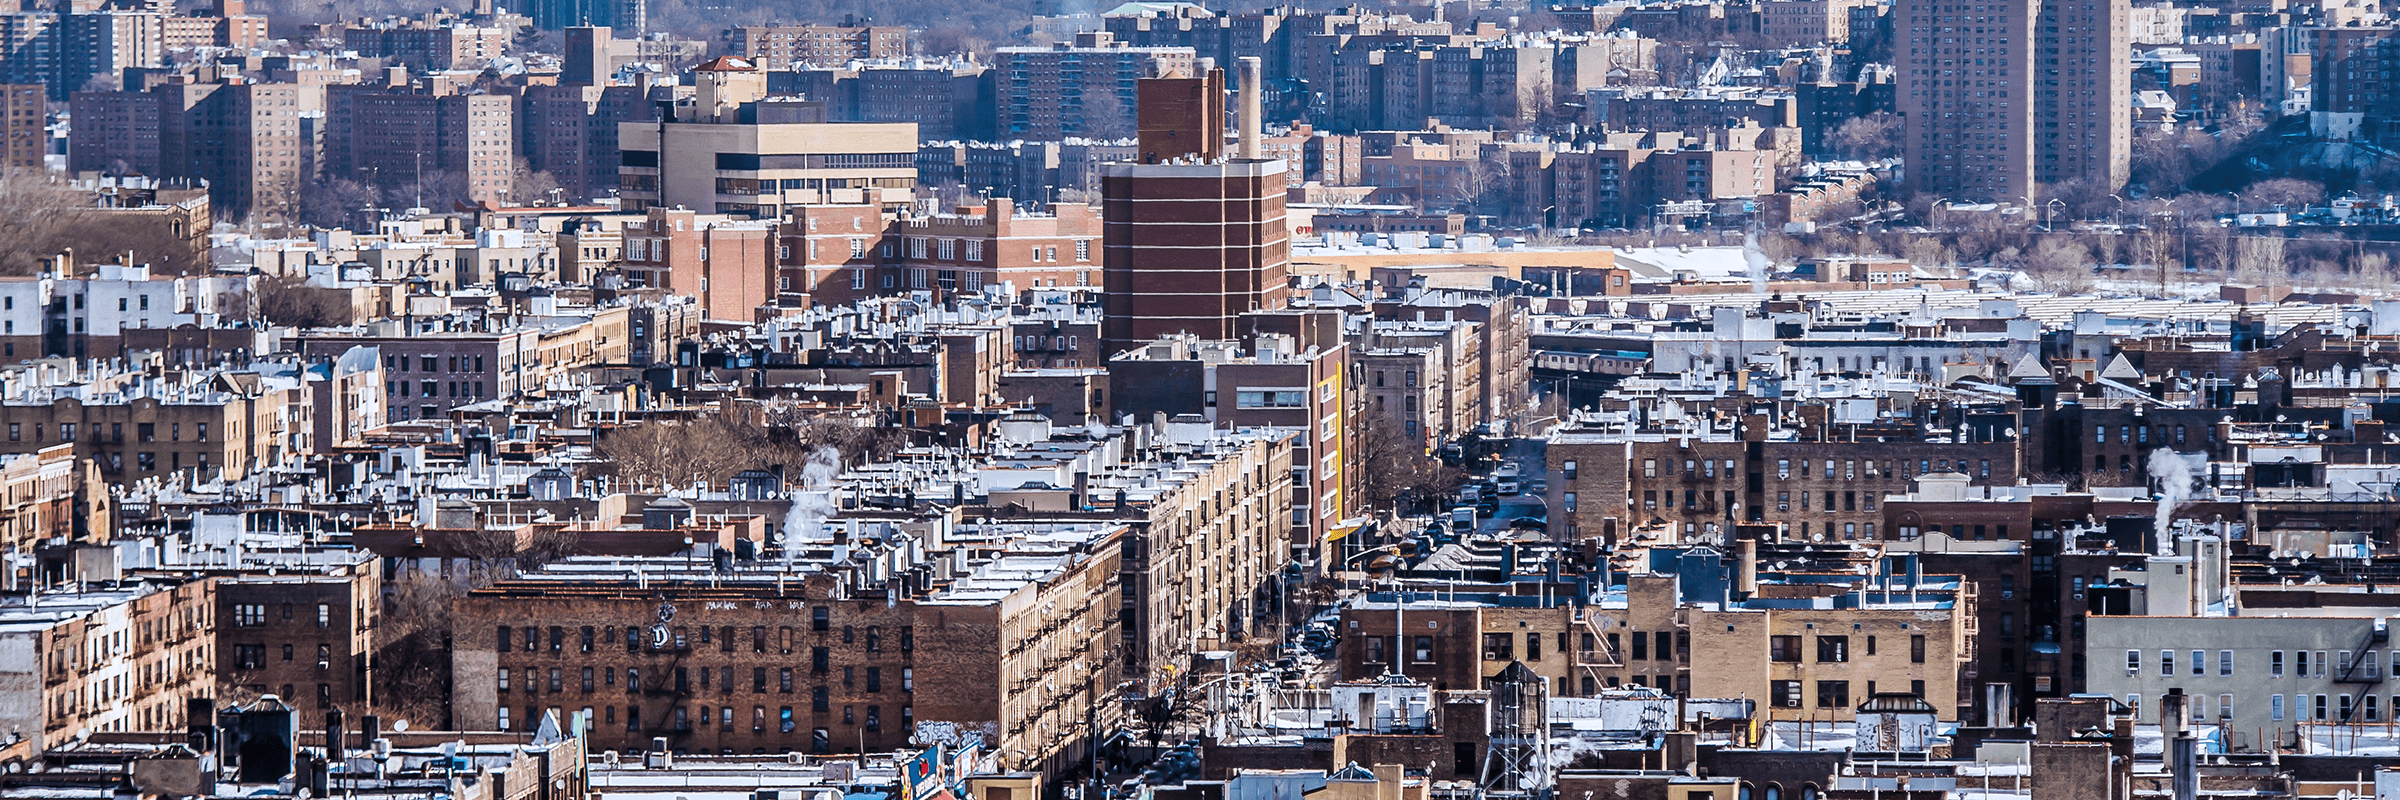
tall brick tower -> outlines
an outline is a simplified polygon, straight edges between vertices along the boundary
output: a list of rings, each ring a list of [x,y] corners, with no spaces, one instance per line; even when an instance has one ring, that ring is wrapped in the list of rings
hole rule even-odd
[[[1245,142],[1235,157],[1225,156],[1224,73],[1203,61],[1197,77],[1180,76],[1143,80],[1138,87],[1139,162],[1109,165],[1103,173],[1103,341],[1112,355],[1167,334],[1188,333],[1211,339],[1237,338],[1236,317],[1251,311],[1282,308],[1288,304],[1288,229],[1285,218],[1285,163],[1256,157],[1255,123],[1244,123]],[[1242,112],[1253,121],[1257,112],[1255,59],[1244,59]]]

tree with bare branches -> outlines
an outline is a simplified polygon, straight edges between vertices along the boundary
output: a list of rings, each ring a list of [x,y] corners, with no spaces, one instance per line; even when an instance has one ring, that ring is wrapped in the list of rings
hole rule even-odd
[[[306,328],[318,328],[348,325],[355,321],[343,290],[309,286],[302,277],[293,275],[271,275],[258,278],[255,290],[257,318],[273,325]]]
[[[1903,133],[1900,117],[1889,112],[1879,112],[1847,120],[1833,132],[1831,140],[1834,152],[1844,158],[1868,161],[1899,157],[1901,150]]]
[[[101,209],[92,193],[81,191],[52,176],[29,170],[0,171],[0,218],[9,222],[0,228],[0,275],[15,276],[31,275],[46,267],[49,257],[72,249],[79,260],[88,263],[131,256],[133,263],[149,264],[171,272],[206,269],[205,253],[193,253],[191,245],[168,234],[164,226],[130,223],[117,212]]]
[[[2088,291],[2094,283],[2090,252],[2083,244],[2065,236],[2046,236],[2020,256],[2020,264],[2026,276],[2043,291],[2059,294],[2073,294]]]
[[[1446,496],[1458,489],[1465,477],[1461,470],[1447,466],[1427,452],[1424,443],[1406,434],[1398,420],[1388,415],[1366,414],[1354,441],[1361,455],[1361,492],[1371,509],[1405,508]]]
[[[2294,178],[2274,178],[2250,184],[2239,193],[2243,208],[2258,210],[2281,208],[2297,211],[2312,203],[2325,201],[2326,191],[2324,184],[2316,181]]]
[[[2284,239],[2277,237],[2244,236],[2234,239],[2233,278],[2242,283],[2263,284],[2272,278],[2286,272]]]

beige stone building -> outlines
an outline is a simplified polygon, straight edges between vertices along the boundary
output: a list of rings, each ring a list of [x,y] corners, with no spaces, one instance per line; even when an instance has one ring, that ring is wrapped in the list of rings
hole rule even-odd
[[[873,196],[892,208],[905,208],[913,199],[917,126],[912,123],[825,123],[821,104],[767,97],[765,73],[746,61],[728,55],[695,69],[695,102],[669,121],[622,123],[618,129],[621,152],[620,193],[625,211],[637,211],[657,206],[771,219],[793,205],[858,204]]]
[[[216,685],[213,667],[214,580],[204,579],[174,585],[138,584],[133,588],[45,592],[0,603],[0,727],[24,736],[36,753],[88,733],[173,730],[183,728],[187,699],[209,697]]]
[[[288,374],[209,372],[162,379],[134,374],[84,374],[93,384],[81,392],[53,388],[0,404],[0,453],[32,453],[69,443],[77,456],[91,459],[107,481],[128,481],[179,473],[235,480],[309,450],[314,426],[307,385]],[[36,362],[24,369],[57,376],[74,375],[55,362]]]
[[[105,541],[114,530],[114,501],[93,460],[78,456],[73,446],[61,443],[30,453],[0,456],[0,548],[17,553],[33,553],[37,547]]]

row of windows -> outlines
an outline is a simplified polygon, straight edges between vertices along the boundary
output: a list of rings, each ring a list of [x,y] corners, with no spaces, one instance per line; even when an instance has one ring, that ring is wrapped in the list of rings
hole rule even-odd
[[[386,355],[385,359],[387,371],[402,372],[410,371],[412,359],[417,366],[417,371],[430,372],[440,371],[457,372],[467,371],[482,372],[486,369],[483,356],[452,356],[446,357],[422,356],[415,357]]]
[[[591,693],[618,686],[618,673],[615,669],[585,666],[571,678],[561,667],[537,668],[500,668],[496,674],[496,690],[502,693],[516,690],[531,694],[564,692],[571,681],[583,693]],[[671,685],[674,693],[688,693],[693,689],[694,668],[680,667],[651,673],[652,684],[645,687],[642,669],[630,667],[623,670],[623,688],[626,693],[666,690]],[[698,689],[731,693],[737,690],[736,668],[729,666],[717,668],[701,667],[696,669]],[[774,670],[773,693],[789,694],[795,691],[795,668],[781,667]],[[871,665],[863,669],[865,692],[878,693],[884,691],[884,668]],[[753,667],[750,674],[750,692],[756,695],[770,693],[769,668]],[[823,648],[817,648],[810,672],[827,676],[831,671]],[[846,665],[841,669],[844,688],[857,687],[861,669]],[[900,668],[899,691],[914,692],[914,668]],[[330,649],[320,646],[320,663],[330,659]],[[818,685],[811,690],[822,700],[828,688]],[[291,660],[291,646],[285,645],[285,659]],[[523,681],[512,681],[512,676],[522,674]],[[257,658],[263,662],[263,648]],[[237,645],[239,649],[257,646]]]
[[[877,733],[882,731],[882,706],[865,705],[862,725],[854,707],[845,705],[842,709],[842,725],[860,724],[866,733]],[[694,729],[693,717],[697,716],[700,727],[706,727],[713,715],[709,705],[699,705],[696,714],[691,707],[677,706],[672,708],[672,730],[687,731]],[[581,716],[595,724],[616,725],[619,719],[618,708],[612,705],[596,710],[588,705],[580,710]],[[783,706],[775,714],[773,724],[777,732],[787,734],[796,732],[795,710],[790,706]],[[731,705],[715,708],[714,718],[720,731],[735,731],[737,709]],[[630,733],[643,732],[640,705],[626,705],[623,710],[624,729]],[[770,725],[767,706],[752,706],[751,731],[764,733]],[[812,730],[812,753],[829,752],[830,730],[819,727]],[[497,708],[497,729],[504,731],[513,730],[516,723],[511,707],[503,705]],[[901,731],[913,729],[913,706],[901,706],[899,710]],[[537,719],[542,712],[538,706],[526,706],[522,718],[529,720]],[[548,713],[556,716],[561,709],[550,706]],[[830,708],[820,705],[814,711],[829,712]]]
[[[1840,710],[1852,708],[1850,682],[1845,680],[1815,680],[1815,708]],[[1772,706],[1779,708],[1807,708],[1804,681],[1792,680],[1772,681],[1770,691]],[[1911,680],[1909,692],[1921,698],[1925,695],[1925,681]],[[1875,681],[1866,681],[1866,695],[1871,696],[1878,691]]]
[[[1890,476],[1907,479],[1941,470],[1990,477],[1992,461],[1978,458],[1971,468],[1967,459],[1948,460],[1918,459],[1913,467],[1907,459],[1888,462],[1897,472]],[[1842,479],[1878,479],[1886,476],[1874,458],[1862,461],[1824,459],[1822,475],[1829,480],[1838,476]],[[1812,478],[1812,460],[1777,459],[1776,479],[1791,479],[1795,473],[1801,478]],[[1686,459],[1681,463],[1684,477],[1716,478],[1720,467],[1719,461]],[[1660,459],[1643,459],[1642,478],[1660,478]],[[1562,463],[1562,478],[1575,481],[1578,471],[1578,461],[1568,460]],[[1736,475],[1736,461],[1722,460],[1722,470],[1727,477]],[[1672,459],[1664,465],[1670,473],[1676,468]]]
[[[2389,658],[2394,674],[2400,674],[2400,650],[2383,652],[2367,651],[2363,658],[2354,658],[2353,651],[2289,650],[2290,677],[2303,678],[2354,677],[2371,679],[2381,677],[2384,659]],[[2183,662],[2184,675],[2196,677],[2210,676],[2210,661],[2207,650],[2188,650],[2189,660]],[[2216,677],[2235,676],[2235,650],[2217,650],[2214,661]],[[2271,678],[2287,677],[2287,651],[2268,651],[2267,675]],[[2177,676],[2177,650],[2158,650],[2156,662],[2159,676]],[[2128,649],[2126,653],[2126,671],[2128,676],[2139,675],[2144,671],[2145,650]]]
[[[62,442],[75,442],[77,425],[73,423],[60,423],[59,430]],[[13,442],[22,441],[23,428],[21,423],[8,423],[8,440]],[[32,423],[32,441],[39,442],[45,441],[45,425],[41,423]],[[122,442],[122,424],[113,424],[114,441]],[[206,441],[205,423],[200,423],[200,441]],[[180,424],[174,424],[175,435],[180,439]],[[144,427],[151,427],[154,434],[154,423],[140,423]],[[13,343],[9,348],[9,352],[13,355]]]
[[[1851,636],[1815,636],[1815,663],[1846,663],[1851,661]],[[1769,637],[1770,662],[1800,663],[1803,655],[1803,637],[1798,635],[1778,635]],[[1909,640],[1911,663],[1925,663],[1927,659],[1927,638],[1921,634],[1912,634]],[[1865,656],[1878,656],[1878,636],[1866,634],[1863,638]]]
[[[495,651],[510,652],[516,650],[514,643],[522,642],[522,652],[538,652],[542,647],[544,629],[534,626],[518,628],[499,626],[495,632]],[[586,626],[574,632],[580,653],[591,653],[599,645],[616,645],[619,641],[617,626]],[[734,652],[739,629],[735,626],[699,626],[697,641],[701,644],[716,643],[720,652]],[[622,641],[626,652],[639,651],[645,638],[652,639],[651,649],[668,649],[668,645],[645,635],[638,626],[624,626]],[[563,653],[571,631],[566,626],[547,626],[548,650],[553,653]],[[882,626],[864,626],[863,637],[866,652],[880,652],[886,638]],[[770,643],[767,626],[751,626],[748,636],[751,653],[765,653]],[[779,653],[788,654],[793,651],[796,636],[793,626],[778,627],[774,644]],[[690,628],[677,626],[666,631],[673,649],[685,649],[690,643]],[[831,633],[828,609],[817,607],[810,626],[812,633]],[[903,652],[914,651],[913,626],[900,626],[898,647]],[[845,624],[840,631],[842,644],[854,644],[861,638],[862,628]]]
[[[248,670],[263,669],[267,663],[266,646],[262,644],[235,644],[235,662],[238,669]],[[332,661],[332,650],[330,644],[319,644],[317,648],[316,669],[322,670],[330,669]],[[281,646],[281,662],[295,662],[295,646],[289,642]]]
[[[256,627],[265,625],[268,618],[268,606],[264,604],[237,604],[232,607],[236,627]],[[319,603],[316,607],[316,627],[327,628],[331,625],[331,604]],[[282,603],[280,611],[282,621],[292,621],[295,616],[295,606],[291,603]]]
[[[409,398],[413,387],[418,397],[429,398],[441,397],[446,388],[448,398],[480,398],[486,397],[487,381],[441,381],[429,380],[418,382],[402,380],[389,380],[387,384],[387,395],[398,398]]]
[[[2385,698],[2377,695],[2315,694],[2267,695],[2269,721],[2360,722],[2373,723],[2384,722]],[[2231,719],[2238,711],[2236,694],[2226,693],[2215,695],[2213,706],[2209,694],[2196,694],[2189,697],[2192,717],[2203,721],[2210,718]],[[2137,692],[2125,695],[2125,702],[2139,714],[2143,696]],[[2389,697],[2389,708],[2400,713],[2400,695]]]
[[[2117,442],[2124,443],[2147,444],[2151,442],[2153,428],[2157,428],[2157,436],[2163,441],[2167,435],[2167,426],[2150,426],[2116,425]],[[2092,428],[2095,444],[2107,444],[2109,439],[2110,426],[2103,424],[2094,424]],[[2187,429],[2185,425],[2179,424],[2173,426],[2173,444],[2182,446],[2187,440]]]

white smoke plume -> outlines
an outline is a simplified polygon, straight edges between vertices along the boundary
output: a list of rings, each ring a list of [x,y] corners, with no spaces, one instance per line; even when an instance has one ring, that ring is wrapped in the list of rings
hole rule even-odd
[[[2176,506],[2188,498],[2193,478],[2193,470],[2187,457],[2168,448],[2162,447],[2152,451],[2147,464],[2148,474],[2159,482],[2159,496],[2154,518],[2154,528],[2160,554],[2172,554],[2172,539],[2168,531],[2172,513]]]
[[[783,521],[781,542],[784,560],[787,566],[793,561],[801,538],[805,534],[813,538],[819,525],[835,509],[831,497],[835,482],[841,471],[840,453],[832,447],[821,447],[810,455],[800,471],[797,482],[791,488],[792,504]]]
[[[1766,281],[1772,269],[1772,262],[1764,253],[1759,244],[1757,235],[1754,231],[1745,235],[1743,250],[1752,292],[1754,294],[1766,294]]]

